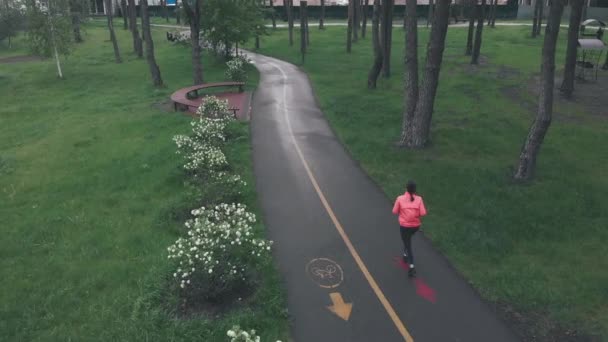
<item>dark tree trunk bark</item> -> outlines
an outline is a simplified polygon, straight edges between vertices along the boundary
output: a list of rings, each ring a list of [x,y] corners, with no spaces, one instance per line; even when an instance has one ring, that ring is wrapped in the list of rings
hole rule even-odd
[[[354,25],[353,26],[353,42],[357,42],[359,38],[359,33],[360,25],[359,21],[360,11],[360,0],[352,0],[354,1],[353,8],[353,14],[354,12],[353,21]]]
[[[121,8],[121,12],[123,19],[123,26],[124,30],[128,30],[129,28],[128,14],[127,5],[127,1],[125,0],[121,0],[120,3]]]
[[[552,116],[556,45],[559,32],[561,18],[566,0],[551,0],[550,9],[542,52],[542,58],[540,88],[538,110],[537,115],[530,129],[521,151],[518,164],[514,176],[516,180],[530,180],[534,175],[537,157],[543,141],[551,123]]]
[[[273,29],[276,29],[276,13],[274,7],[274,0],[270,0],[271,16]]]
[[[113,18],[110,10],[110,13],[106,14],[107,20],[107,24],[110,35],[110,37],[113,47],[115,59],[116,63],[122,63],[122,60],[120,54],[119,48],[115,34],[114,28],[113,25]],[[106,8],[112,8],[112,1],[110,0],[104,0]]]
[[[286,9],[288,21],[289,45],[293,46],[294,41],[293,36],[293,32],[294,24],[292,0],[286,0],[286,4],[283,6],[286,6]]]
[[[532,38],[534,38],[536,37],[538,32],[537,31],[538,20],[539,12],[539,6],[542,2],[542,0],[535,0],[534,7],[533,23],[532,28]]]
[[[162,5],[163,15],[166,21],[166,23],[169,23],[169,17],[167,4],[167,0],[162,0]]]
[[[428,14],[426,26],[428,27],[432,21],[433,20],[434,10],[434,0],[429,0]]]
[[[567,98],[571,98],[574,90],[574,86],[576,63],[578,39],[580,25],[582,16],[582,12],[584,4],[584,0],[570,0],[571,8],[569,23],[567,48],[563,81],[560,88],[562,95]]]
[[[537,23],[537,35],[541,35],[542,33],[542,29],[543,15],[545,4],[545,0],[541,0],[540,3],[539,11],[539,15]]]
[[[321,8],[319,23],[319,29],[324,29],[325,10],[325,0],[321,0],[320,2]]]
[[[367,20],[369,8],[369,0],[364,0],[364,4],[362,8],[362,19],[363,19],[362,23],[361,34],[361,38],[365,38],[366,36],[367,24]]]
[[[491,27],[494,28],[495,28],[496,22],[496,17],[498,6],[498,0],[494,0],[494,9],[492,19]]]
[[[352,37],[354,21],[354,0],[349,0],[348,5],[348,17],[347,36],[346,49],[347,53],[351,53],[352,49]]]
[[[151,35],[150,22],[148,10],[148,5],[147,0],[140,0],[141,17],[142,25],[142,31],[145,43],[146,53],[146,59],[148,63],[153,83],[153,86],[160,87],[164,86],[160,70],[156,62],[155,58],[153,40]]]
[[[137,11],[135,5],[135,0],[128,0],[128,4],[129,8],[128,10],[129,14],[129,21],[133,39],[133,45],[134,51],[139,59],[143,56],[143,49],[142,42],[137,26]]]
[[[199,43],[200,31],[200,4],[199,0],[195,0],[192,7],[186,0],[182,2],[185,12],[188,17],[191,35],[192,56],[193,76],[193,81],[194,85],[202,84],[204,82],[203,71],[201,60],[201,48]]]
[[[475,34],[475,38],[473,52],[471,62],[471,64],[478,64],[479,62],[480,51],[482,43],[482,37],[484,22],[485,14],[486,0],[482,0],[481,5],[477,8],[478,17],[478,21],[476,30]]]
[[[384,31],[383,29],[384,34],[382,38],[383,58],[383,75],[385,78],[389,78],[391,73],[391,60],[392,40],[393,18],[394,4],[394,0],[384,0],[383,13],[383,20],[382,20]]]
[[[603,70],[608,70],[608,51],[606,54],[606,58],[603,66],[602,67]]]
[[[380,74],[382,68],[383,56],[382,54],[383,50],[381,45],[380,34],[380,0],[374,0],[373,4],[372,25],[372,42],[374,53],[374,61],[372,67],[369,72],[368,76],[368,80],[367,84],[369,89],[376,89],[377,80]]]
[[[433,20],[432,28],[427,50],[426,64],[424,71],[424,77],[421,84],[419,98],[414,116],[411,138],[407,139],[409,143],[408,147],[415,148],[420,148],[425,146],[429,140],[431,120],[434,109],[434,102],[437,90],[445,43],[448,25],[450,0],[438,0]]]
[[[306,32],[307,30],[306,17],[307,5],[307,1],[302,0],[301,2],[300,0],[300,41],[301,39],[300,46],[302,61],[303,64],[305,62],[305,58],[307,47],[307,40],[306,42],[307,36]]]
[[[466,56],[470,56],[472,55],[473,45],[473,37],[475,29],[475,16],[477,4],[476,5],[476,0],[470,0],[469,13],[469,22],[467,40],[466,48],[465,53]]]
[[[492,27],[493,29],[495,26],[495,19],[497,4],[497,0],[490,0],[491,2],[490,14],[488,20],[488,26]]]
[[[405,85],[405,102],[401,135],[399,143],[400,146],[412,146],[412,141],[413,121],[417,105],[419,93],[418,69],[417,32],[417,21],[416,0],[406,0],[406,34],[405,45],[406,49],[405,54],[405,73],[404,77]]]
[[[83,42],[83,41],[80,28],[81,24],[81,18],[80,20],[81,13],[79,12],[72,12],[71,15],[72,26],[74,38],[75,43],[79,43]],[[111,10],[110,12],[109,10],[110,14],[111,16]]]

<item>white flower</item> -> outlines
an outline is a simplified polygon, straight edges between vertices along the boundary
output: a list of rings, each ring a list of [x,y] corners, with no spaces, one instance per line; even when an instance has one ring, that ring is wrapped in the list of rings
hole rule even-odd
[[[232,338],[236,337],[236,333],[232,330],[228,330],[227,335],[227,336]]]

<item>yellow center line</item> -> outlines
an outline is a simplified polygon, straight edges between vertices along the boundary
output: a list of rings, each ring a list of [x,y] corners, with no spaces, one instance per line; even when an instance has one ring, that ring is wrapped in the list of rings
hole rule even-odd
[[[410,334],[388,300],[371,274],[347,235],[326,198],[311,170],[308,163],[303,154],[295,137],[289,117],[287,108],[286,83],[283,86],[283,111],[287,124],[289,133],[293,141],[295,148],[312,184],[324,207],[355,261],[374,292],[393,322],[396,327],[403,337],[406,342],[412,342],[414,341]],[[280,66],[270,63],[268,63],[281,72],[284,82],[287,82],[287,76]]]

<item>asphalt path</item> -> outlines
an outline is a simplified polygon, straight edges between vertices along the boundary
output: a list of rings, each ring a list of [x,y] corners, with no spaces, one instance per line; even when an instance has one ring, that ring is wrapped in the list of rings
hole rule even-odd
[[[317,104],[308,77],[294,65],[269,57],[248,53],[262,75],[252,103],[251,132],[256,185],[270,239],[275,241],[274,257],[282,274],[287,290],[293,337],[297,342],[376,341],[421,341],[504,342],[518,340],[510,330],[480,298],[474,290],[432,246],[422,233],[413,238],[418,276],[412,279],[407,276],[407,266],[399,259],[402,249],[396,217],[391,214],[392,203],[361,169],[346,151],[332,131]],[[429,214],[433,215],[433,203],[427,203]]]

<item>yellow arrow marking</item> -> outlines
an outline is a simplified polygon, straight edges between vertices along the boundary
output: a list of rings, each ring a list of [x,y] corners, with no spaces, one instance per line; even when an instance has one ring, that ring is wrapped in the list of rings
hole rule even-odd
[[[353,304],[351,303],[345,303],[340,293],[334,292],[330,294],[333,305],[326,307],[331,311],[344,320],[348,321],[352,310]]]

